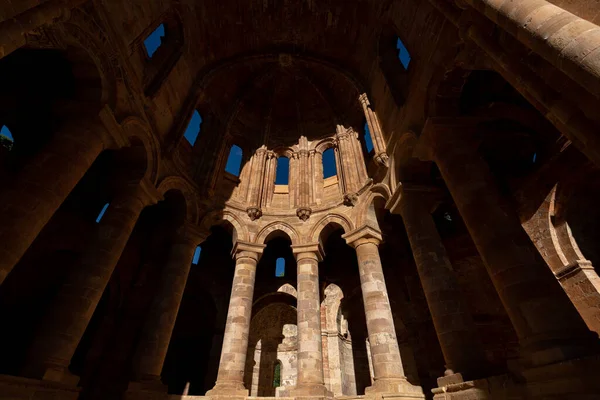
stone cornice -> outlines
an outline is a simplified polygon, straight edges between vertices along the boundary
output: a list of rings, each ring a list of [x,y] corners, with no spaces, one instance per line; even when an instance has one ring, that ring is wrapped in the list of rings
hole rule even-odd
[[[313,253],[316,257],[319,262],[323,261],[324,253],[322,247],[320,243],[314,243],[311,244],[292,245],[292,251],[298,261],[299,259],[299,255],[303,253]]]
[[[366,242],[372,242],[378,245],[382,240],[382,235],[380,231],[368,225],[364,225],[351,232],[342,235],[342,238],[345,239],[347,244],[353,247],[357,247],[357,246]]]
[[[238,253],[246,251],[247,252],[257,253],[257,260],[259,259],[263,252],[266,246],[265,244],[260,244],[247,242],[238,240],[234,244],[232,251],[232,255],[235,257]]]

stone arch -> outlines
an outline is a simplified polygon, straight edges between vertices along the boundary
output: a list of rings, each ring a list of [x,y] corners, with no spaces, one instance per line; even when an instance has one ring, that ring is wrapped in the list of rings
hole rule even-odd
[[[339,324],[342,321],[338,321],[338,316],[340,313],[342,298],[343,300],[344,296],[342,289],[337,285],[332,283],[327,286],[324,291],[324,299],[322,303],[326,306],[326,328],[329,332],[333,332],[334,327],[336,330],[335,334],[341,331]]]
[[[335,223],[343,228],[345,233],[349,233],[354,229],[353,225],[349,219],[342,215],[332,213],[327,215],[317,222],[312,229],[309,235],[310,243],[315,243],[319,242],[321,234],[328,224]]]
[[[198,223],[198,210],[197,197],[195,191],[189,182],[180,176],[170,176],[163,179],[158,186],[158,191],[163,197],[169,190],[177,190],[184,196],[186,203],[186,218],[190,223]]]
[[[379,200],[385,202],[387,202],[391,196],[388,188],[381,184],[371,187],[364,201],[357,208],[357,226],[368,225],[375,229],[379,230],[375,208],[375,202]]]
[[[322,154],[327,149],[336,147],[337,145],[335,138],[331,137],[320,140],[313,147],[316,151]]]
[[[131,116],[125,119],[122,124],[124,134],[127,139],[134,137],[141,141],[146,149],[148,166],[145,176],[151,183],[156,183],[160,166],[161,153],[160,149],[160,145],[148,126],[143,121],[136,117]]]
[[[288,147],[275,147],[277,148],[273,149],[273,152],[277,154],[278,157],[282,157],[280,156],[286,157],[289,159],[291,159],[294,152],[294,150],[292,148]]]
[[[297,298],[297,291],[291,284],[287,283],[283,285],[276,291],[286,293]]]
[[[296,230],[290,225],[284,222],[273,222],[262,229],[258,234],[256,238],[255,243],[260,244],[264,244],[268,237],[273,233],[277,231],[280,231],[287,235],[291,241],[293,246],[294,245],[300,244],[300,236]]]
[[[218,225],[226,221],[233,227],[233,242],[242,241],[249,242],[249,234],[245,225],[231,212],[218,209],[219,210],[214,210],[208,213],[201,218],[199,225],[206,230],[209,231],[211,227]]]

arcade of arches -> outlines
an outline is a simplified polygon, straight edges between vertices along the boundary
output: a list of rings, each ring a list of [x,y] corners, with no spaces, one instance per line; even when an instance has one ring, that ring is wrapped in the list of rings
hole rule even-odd
[[[279,398],[326,399],[600,399],[600,207],[600,4],[595,0],[309,0],[0,0],[0,398],[14,400],[143,400]]]

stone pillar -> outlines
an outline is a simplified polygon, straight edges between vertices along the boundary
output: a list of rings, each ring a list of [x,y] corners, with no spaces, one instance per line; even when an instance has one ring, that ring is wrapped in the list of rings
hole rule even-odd
[[[344,195],[350,194],[356,192],[359,188],[357,172],[355,165],[357,161],[354,156],[354,152],[352,151],[351,134],[349,130],[338,124],[336,139],[337,137],[338,144],[339,166],[342,167],[338,170],[338,174],[343,179]],[[340,169],[342,173],[340,175]]]
[[[494,183],[494,179],[487,165],[477,152],[475,139],[476,127],[471,121],[451,119],[429,119],[426,124],[422,137],[422,145],[436,163],[477,248],[486,266],[487,270],[519,338],[523,361],[526,366],[540,366],[590,354],[591,346],[597,346],[597,338],[590,332],[552,273],[523,229],[517,214],[502,197]]]
[[[106,142],[104,128],[98,123],[94,122],[86,128],[79,125],[71,124],[56,134],[49,144],[27,163],[15,178],[0,195],[0,285],[21,258],[43,228],[87,171],[104,148]]]
[[[410,384],[405,377],[396,334],[388,295],[384,278],[378,247],[382,238],[380,233],[367,226],[364,226],[343,236],[348,244],[356,249],[368,333],[373,364],[374,382],[372,386],[366,389],[366,393],[403,393],[418,398],[424,398],[421,388]]]
[[[386,167],[388,166],[388,158],[385,141],[381,127],[376,113],[372,110],[366,93],[364,93],[359,96],[359,102],[361,103],[365,116],[373,144],[374,150],[374,158],[377,163]]]
[[[315,172],[313,177],[314,185],[314,192],[315,202],[318,206],[322,203],[324,194],[324,182],[323,159],[322,160],[323,154],[320,150],[316,150],[314,156],[314,170]]]
[[[299,201],[296,213],[299,218],[304,221],[308,220],[312,212],[310,206],[309,193],[310,195],[309,179],[312,178],[309,174],[309,154],[308,150],[300,150],[298,154],[299,156],[299,171],[298,178],[299,182],[298,187],[298,199]]]
[[[318,244],[310,245],[292,246],[297,262],[297,327],[298,353],[297,362],[298,370],[296,387],[290,392],[294,397],[333,397],[332,393],[326,389],[324,383],[320,305],[320,294],[318,264],[322,259],[322,253]]]
[[[316,204],[315,201],[315,160],[316,150],[313,149],[308,152],[308,191],[309,189],[308,196],[308,205],[311,206]]]
[[[402,216],[417,268],[436,332],[446,363],[446,372],[443,378],[437,379],[440,387],[453,383],[463,382],[463,376],[469,380],[485,377],[487,361],[470,312],[464,299],[435,224],[425,204],[431,203],[423,194],[409,188],[403,188],[399,210],[392,210],[392,213],[398,211]]]
[[[40,329],[30,348],[28,360],[25,370],[26,376],[52,381],[70,381],[67,369],[73,355],[88,325],[133,230],[140,214],[144,207],[156,201],[155,190],[151,184],[143,182],[124,190],[112,202],[98,227],[97,235],[82,256],[80,264],[70,273],[53,303],[40,325]]]
[[[600,98],[600,27],[561,8],[543,0],[500,1],[496,0],[465,0],[469,4],[545,59],[595,96]]]
[[[134,379],[138,384],[130,384],[129,390],[150,389],[154,388],[166,391],[161,382],[161,373],[176,320],[197,246],[204,240],[206,235],[201,234],[196,226],[186,222],[178,231],[171,247],[168,261],[162,272],[157,291],[154,295],[152,304],[148,312],[143,330],[137,345],[137,349],[133,362],[133,371]]]
[[[249,177],[249,184],[247,197],[246,201],[249,206],[246,211],[251,220],[256,220],[262,216],[261,203],[261,196],[263,188],[267,152],[265,147],[263,146],[256,151],[251,161],[251,173]]]
[[[261,207],[264,208],[270,206],[272,198],[275,188],[275,182],[277,163],[278,158],[276,154],[272,151],[268,151],[266,155],[266,162],[265,173],[262,192],[261,199]]]
[[[265,246],[241,242],[237,241],[233,250],[236,260],[236,264],[229,306],[217,379],[215,387],[206,393],[206,396],[216,397],[221,396],[235,396],[244,397],[248,396],[248,390],[244,386],[244,374],[247,351],[252,310],[256,268],[259,259]]]
[[[87,0],[50,0],[29,9],[20,14],[0,22],[0,59],[6,56],[26,44],[25,34],[46,25],[52,24],[55,21],[69,15],[70,9],[77,7],[86,2]]]

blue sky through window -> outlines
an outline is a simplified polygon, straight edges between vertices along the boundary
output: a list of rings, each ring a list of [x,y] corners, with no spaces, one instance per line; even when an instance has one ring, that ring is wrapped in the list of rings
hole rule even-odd
[[[370,131],[367,123],[366,122],[364,127],[365,133],[365,141],[367,150],[370,154],[372,150],[373,152],[374,146],[372,140],[371,133]]]
[[[99,223],[103,217],[107,210],[109,206],[109,203],[106,203],[103,207],[99,214],[98,215],[96,219],[96,223]]]
[[[201,246],[198,246],[195,250],[192,262],[193,265],[198,265],[201,253]]]
[[[7,126],[2,126],[1,130],[0,131],[0,135],[7,137],[9,139],[14,142],[14,139],[11,132],[10,131]]]
[[[323,170],[324,178],[328,178],[337,175],[337,171],[335,159],[335,154],[333,148],[328,148],[323,154]]]
[[[408,69],[408,67],[411,61],[411,57],[407,49],[399,37],[397,41],[397,46],[396,46],[399,52],[398,55],[400,61],[405,69]]]
[[[283,257],[279,257],[276,261],[276,265],[275,276],[278,277],[284,277],[285,275],[285,260]]]
[[[289,182],[289,158],[282,156],[278,158],[275,183],[278,185],[287,185]]]
[[[189,123],[184,134],[185,139],[193,146],[196,141],[201,129],[202,118],[197,110],[195,110]]]
[[[162,40],[165,36],[165,29],[164,24],[160,24],[144,41],[144,45],[147,53],[150,59],[162,44]]]
[[[241,167],[242,157],[242,149],[236,145],[232,145],[228,158],[225,170],[229,173],[239,177]]]

